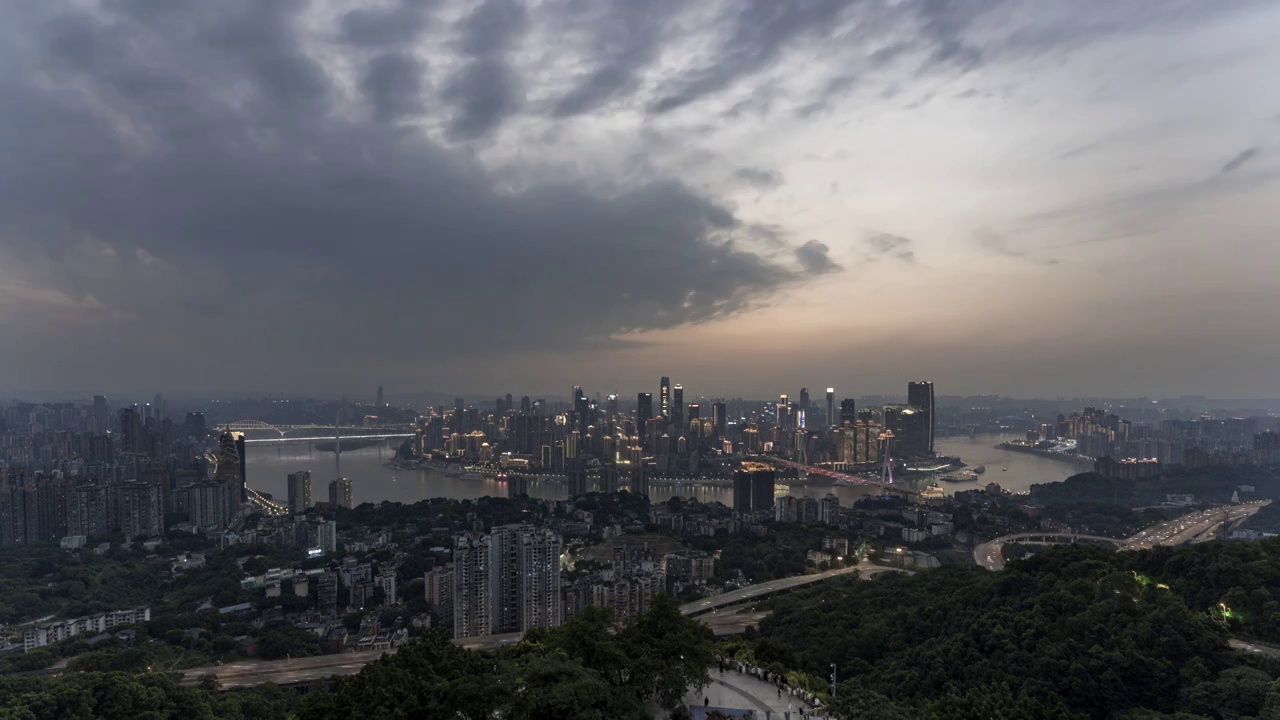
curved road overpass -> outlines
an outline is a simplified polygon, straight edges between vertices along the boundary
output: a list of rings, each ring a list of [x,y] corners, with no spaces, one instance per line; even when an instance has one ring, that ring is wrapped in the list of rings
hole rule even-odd
[[[1242,520],[1271,502],[1266,500],[1231,506],[1214,508],[1190,513],[1145,529],[1128,538],[1121,539],[1070,533],[1025,532],[998,537],[974,548],[974,559],[977,564],[990,570],[1001,570],[1006,565],[1001,551],[1004,544],[1016,542],[1026,544],[1072,544],[1081,542],[1110,544],[1118,550],[1140,550],[1162,545],[1175,545],[1212,539],[1220,528]]]

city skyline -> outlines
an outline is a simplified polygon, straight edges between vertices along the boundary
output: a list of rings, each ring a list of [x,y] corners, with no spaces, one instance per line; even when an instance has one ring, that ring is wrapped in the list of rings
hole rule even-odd
[[[99,394],[146,386],[181,391],[370,394],[373,383],[404,392],[494,392],[493,381],[538,392],[571,387],[648,389],[655,368],[697,396],[773,396],[785,385],[887,393],[905,377],[928,377],[954,395],[1280,397],[1275,234],[1280,91],[1265,68],[1280,65],[1280,7],[1246,0],[1144,4],[882,2],[525,4],[513,0],[259,3],[49,2],[0,9],[0,61],[14,70],[0,90],[0,330],[10,351],[0,361],[5,392],[49,392],[74,385]]]

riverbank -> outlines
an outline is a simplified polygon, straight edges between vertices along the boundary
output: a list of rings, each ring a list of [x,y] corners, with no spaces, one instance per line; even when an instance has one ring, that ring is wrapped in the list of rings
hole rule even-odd
[[[994,446],[998,449],[1037,456],[1082,467],[1086,467],[1091,471],[1094,466],[1094,459],[1058,452],[1038,449],[1016,444],[1009,442],[1005,442]]]

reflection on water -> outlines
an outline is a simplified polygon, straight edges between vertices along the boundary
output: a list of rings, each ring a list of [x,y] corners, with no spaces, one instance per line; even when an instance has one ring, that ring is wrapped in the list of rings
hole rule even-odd
[[[383,465],[394,456],[394,449],[385,444],[341,453],[341,473],[353,480],[353,498],[356,503],[389,501],[409,503],[436,497],[463,499],[507,495],[506,483],[494,479],[470,480],[448,476],[432,470],[393,470]],[[940,454],[960,456],[969,466],[987,465],[987,472],[980,480],[981,485],[994,480],[1010,491],[1025,491],[1031,484],[1059,481],[1078,471],[1070,465],[1036,456],[999,450],[992,447],[1005,438],[994,435],[981,435],[973,439],[965,437],[938,439],[937,449]],[[334,454],[303,444],[248,445],[247,479],[251,487],[279,498],[285,497],[288,474],[299,470],[311,470],[313,501],[327,500],[327,485],[339,472]],[[719,486],[663,485],[651,484],[651,498],[657,503],[673,496],[694,497],[703,502],[717,501],[732,505],[732,487]],[[790,488],[790,495],[820,497],[833,491],[845,506],[871,491],[865,488],[809,485]],[[531,496],[552,499],[564,499],[566,494],[563,481],[529,479],[528,488]],[[978,488],[979,482],[945,483],[947,492]]]
[[[1083,471],[1075,465],[1030,454],[1012,452],[996,448],[997,444],[1015,437],[1011,435],[982,434],[974,438],[962,437],[940,438],[935,441],[935,449],[939,454],[959,457],[971,468],[985,465],[986,471],[977,481],[956,483],[942,483],[948,494],[981,487],[991,482],[999,483],[1003,489],[1013,492],[1025,492],[1034,484],[1056,482]]]

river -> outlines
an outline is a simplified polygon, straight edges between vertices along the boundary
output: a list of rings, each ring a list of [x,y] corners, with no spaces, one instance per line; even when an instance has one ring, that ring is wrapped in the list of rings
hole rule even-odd
[[[393,470],[383,465],[395,455],[392,447],[379,445],[341,453],[341,473],[352,479],[354,503],[390,501],[408,503],[436,497],[471,499],[487,496],[507,496],[506,483],[493,479],[471,480],[448,476],[432,470]],[[986,465],[987,471],[979,482],[943,483],[947,493],[977,488],[993,480],[1013,492],[1026,491],[1031,484],[1059,481],[1079,471],[1069,464],[1037,456],[996,449],[994,445],[1007,438],[994,435],[981,435],[973,439],[965,437],[938,439],[935,447],[940,454],[958,456],[971,467]],[[334,455],[306,444],[252,445],[247,448],[247,479],[250,486],[282,500],[286,497],[287,474],[301,470],[312,471],[312,501],[327,500],[327,483],[339,474]],[[665,485],[652,483],[651,498],[655,501],[663,501],[673,496],[694,497],[705,502],[716,501],[732,505],[732,488],[719,486]],[[833,491],[845,506],[872,491],[866,488],[808,485],[780,489],[781,494],[821,497]],[[531,496],[551,499],[564,499],[567,491],[562,480],[533,480],[527,484]]]

